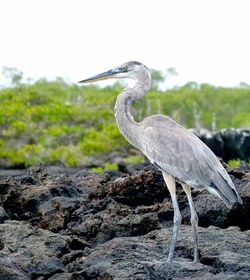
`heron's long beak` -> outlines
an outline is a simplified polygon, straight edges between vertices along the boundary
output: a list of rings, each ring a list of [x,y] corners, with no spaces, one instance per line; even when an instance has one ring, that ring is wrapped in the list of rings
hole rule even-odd
[[[78,82],[80,83],[84,83],[93,82],[97,81],[104,80],[111,78],[114,78],[115,74],[117,74],[121,72],[117,69],[112,69],[110,70],[109,70],[105,72],[94,76],[87,79],[85,79]]]

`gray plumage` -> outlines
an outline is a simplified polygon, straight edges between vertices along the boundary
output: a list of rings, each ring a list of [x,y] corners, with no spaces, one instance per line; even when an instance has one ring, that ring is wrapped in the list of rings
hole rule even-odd
[[[180,181],[197,188],[203,187],[207,188],[210,192],[216,193],[225,203],[228,207],[232,207],[232,203],[241,202],[240,198],[231,179],[219,161],[210,149],[198,138],[193,134],[168,117],[157,115],[145,119],[141,124],[143,126],[144,134],[143,141],[144,139],[143,150],[152,163],[155,163],[159,169],[166,173],[175,177]]]
[[[194,261],[198,261],[198,235],[197,233],[198,221],[191,195],[190,186],[194,188],[205,188],[210,192],[216,195],[223,200],[227,207],[231,207],[233,203],[237,202],[242,204],[242,200],[238,194],[231,179],[217,158],[209,148],[198,138],[175,121],[169,117],[161,115],[156,115],[147,117],[139,123],[135,122],[133,117],[130,112],[131,105],[134,100],[142,98],[150,88],[151,84],[151,77],[148,68],[139,62],[132,61],[100,74],[80,82],[90,82],[112,78],[130,78],[135,80],[135,85],[131,88],[126,88],[118,95],[115,107],[115,114],[117,123],[121,132],[130,143],[144,153],[153,164],[162,171],[164,179],[170,192],[174,209],[174,223],[173,234],[168,257],[168,262],[172,263],[175,248],[178,230],[181,223],[181,215],[176,197],[175,180],[180,182],[187,196],[191,211],[191,223],[193,228],[194,246]]]

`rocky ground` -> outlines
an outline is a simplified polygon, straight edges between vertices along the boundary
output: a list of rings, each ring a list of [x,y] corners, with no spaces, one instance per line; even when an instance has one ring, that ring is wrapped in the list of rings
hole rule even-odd
[[[32,167],[26,175],[2,177],[0,183],[0,279],[8,279],[71,280],[75,279],[126,280],[133,279],[137,280],[148,279],[156,280],[169,279],[250,279],[250,168],[246,163],[237,168],[228,170],[244,202],[243,206],[236,205],[231,209],[227,209],[221,200],[206,192],[192,192],[199,219],[200,264],[192,263],[193,252],[192,233],[189,223],[189,208],[185,195],[179,186],[178,191],[178,198],[183,218],[183,224],[179,234],[174,265],[170,266],[165,262],[172,233],[173,210],[169,194],[163,182],[161,173],[150,166],[135,172],[136,167],[123,168],[123,172],[94,174],[83,170],[55,175],[39,165]]]

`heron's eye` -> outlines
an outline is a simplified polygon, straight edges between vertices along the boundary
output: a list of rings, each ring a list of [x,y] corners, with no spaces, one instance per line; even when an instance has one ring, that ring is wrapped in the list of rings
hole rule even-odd
[[[121,72],[127,72],[128,71],[128,67],[126,66],[124,66],[120,68]]]

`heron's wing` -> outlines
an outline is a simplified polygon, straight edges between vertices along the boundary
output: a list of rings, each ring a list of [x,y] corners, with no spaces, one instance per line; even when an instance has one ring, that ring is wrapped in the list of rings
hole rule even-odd
[[[224,199],[228,200],[227,203],[239,201],[239,197],[229,176],[219,161],[210,149],[197,137],[170,118],[159,115],[146,118],[141,124],[144,132],[143,135],[143,151],[150,161],[158,166],[162,171],[179,179],[182,181],[194,186],[199,185],[207,187],[210,191],[215,192],[226,202]]]
[[[202,149],[197,150],[197,139],[185,129],[169,118],[160,119],[155,117],[155,122],[146,123],[145,126],[143,142],[144,151],[151,162],[156,164],[164,171],[168,174],[178,178],[182,181],[193,181],[194,185],[198,183],[202,185],[208,184],[207,177],[209,174],[209,170],[207,167],[207,163],[201,156]]]

